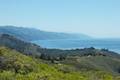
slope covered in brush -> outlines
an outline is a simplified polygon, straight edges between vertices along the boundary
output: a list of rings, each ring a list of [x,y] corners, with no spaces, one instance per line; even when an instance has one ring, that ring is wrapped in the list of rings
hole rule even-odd
[[[40,55],[41,53],[39,51],[40,48],[41,50],[40,46],[38,46],[34,44],[27,42],[26,42],[15,37],[7,34],[0,34],[0,46],[4,46],[9,48],[14,49],[25,54],[30,55]]]
[[[94,47],[82,49],[66,50],[53,49],[49,49],[41,48],[41,47],[31,43],[27,42],[26,42],[15,37],[7,34],[1,34],[0,37],[0,46],[4,46],[22,53],[23,54],[24,54],[36,57],[40,59],[47,60],[49,63],[49,61],[53,63],[61,63],[73,66],[77,69],[80,70],[86,69],[87,70],[93,69],[94,70],[104,70],[113,74],[120,74],[120,55],[114,52],[104,49],[101,50],[93,48]]]
[[[93,70],[82,72],[84,71],[80,72],[82,71],[76,71],[75,68],[69,65],[59,64],[60,65],[56,64],[48,64],[44,63],[44,61],[39,59],[35,59],[35,58],[24,55],[14,50],[9,49],[4,47],[0,47],[0,80],[118,80],[120,79],[119,76],[114,76],[111,74],[103,71]]]

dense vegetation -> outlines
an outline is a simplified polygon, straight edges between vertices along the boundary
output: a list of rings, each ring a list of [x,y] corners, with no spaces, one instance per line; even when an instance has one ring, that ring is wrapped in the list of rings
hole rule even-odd
[[[34,54],[39,56],[41,54],[39,50],[41,49],[40,46],[38,46],[34,44],[32,44],[28,42],[26,42],[15,37],[7,34],[0,34],[0,46],[4,46],[8,47],[12,49],[14,49],[25,54],[30,55],[34,55]]]
[[[47,61],[52,63],[55,64],[59,64],[57,63],[64,64],[74,66],[77,70],[81,71],[82,70],[104,70],[113,74],[119,74],[120,72],[120,55],[114,52],[112,52],[106,49],[101,49],[101,50],[93,48],[94,47],[81,49],[65,50],[53,49],[49,49],[41,48],[41,47],[34,44],[30,43],[20,40],[19,39],[14,37],[15,36],[11,36],[7,34],[1,34],[0,37],[0,46],[4,46],[22,53],[23,54],[34,57],[38,59],[40,59],[47,60]]]
[[[94,47],[81,49],[65,50],[55,49],[51,49],[41,48],[41,47],[36,45],[19,39],[13,36],[6,34],[1,34],[0,37],[0,80],[120,80],[120,55],[107,49],[95,49]]]
[[[120,76],[118,75],[111,75],[113,74],[100,70],[102,71],[98,70],[91,70],[93,69],[89,70],[77,71],[76,68],[70,65],[66,65],[61,63],[62,64],[58,63],[60,64],[55,64],[49,63],[40,59],[36,59],[33,57],[27,56],[20,53],[14,50],[9,49],[4,47],[0,47],[0,80],[120,80]]]

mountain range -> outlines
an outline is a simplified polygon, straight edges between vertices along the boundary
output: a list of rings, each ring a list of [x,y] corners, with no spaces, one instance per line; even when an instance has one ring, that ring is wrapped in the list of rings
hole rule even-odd
[[[31,28],[20,27],[12,26],[0,26],[0,33],[3,34],[9,34],[17,37],[23,40],[30,41],[44,40],[57,39],[90,39],[92,38],[88,36],[83,34],[78,34],[64,33],[51,32],[43,31],[37,29]]]

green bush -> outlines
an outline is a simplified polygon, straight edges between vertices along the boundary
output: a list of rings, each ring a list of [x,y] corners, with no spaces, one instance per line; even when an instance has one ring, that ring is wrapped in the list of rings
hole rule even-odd
[[[31,58],[33,57],[26,56],[16,51],[12,50],[2,47],[1,49],[0,47],[0,63],[1,63],[0,65],[4,67],[0,67],[0,80],[119,80],[120,78],[119,76],[117,77],[111,75],[111,74],[101,71],[92,71],[94,70],[88,71],[76,71],[72,66],[68,65],[60,64],[61,65],[57,64],[52,65],[44,63],[43,62],[43,61],[39,59]]]

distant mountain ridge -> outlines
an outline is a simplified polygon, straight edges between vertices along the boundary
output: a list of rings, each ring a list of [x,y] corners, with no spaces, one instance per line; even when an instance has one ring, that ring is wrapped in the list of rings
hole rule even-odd
[[[14,26],[0,26],[0,33],[3,34],[9,34],[19,38],[26,41],[31,41],[40,40],[55,39],[90,39],[92,38],[88,36],[83,34],[74,34],[64,33],[50,32],[42,31],[37,29],[31,28],[18,27]]]

